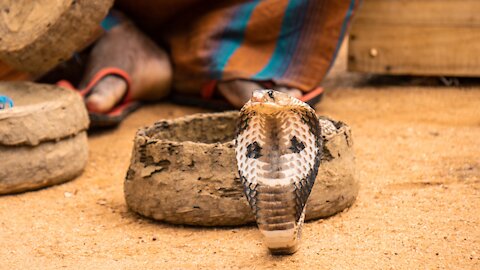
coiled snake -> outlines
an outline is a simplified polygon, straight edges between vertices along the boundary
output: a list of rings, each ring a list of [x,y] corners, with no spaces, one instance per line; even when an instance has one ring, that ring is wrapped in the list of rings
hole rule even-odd
[[[236,156],[239,172],[244,188],[244,192],[255,215],[258,226],[270,251],[275,254],[293,254],[298,248],[302,226],[304,222],[306,203],[312,189],[319,167],[322,144],[319,122],[314,110],[310,106],[287,94],[270,90],[259,90],[254,92],[253,96],[241,109],[235,144]]]

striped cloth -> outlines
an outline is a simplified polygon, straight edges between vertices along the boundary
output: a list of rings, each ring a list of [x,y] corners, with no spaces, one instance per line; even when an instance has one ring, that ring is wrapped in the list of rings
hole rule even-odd
[[[145,10],[139,11],[142,6],[141,2],[146,0],[131,1],[136,3],[137,11],[134,6],[126,8],[140,24],[148,25],[152,30],[152,21],[156,21],[158,25],[154,26],[155,32],[169,48],[174,68],[174,88],[181,92],[195,93],[216,81],[238,79],[265,81],[297,88],[306,92],[318,87],[331,65],[339,48],[352,14],[360,0],[234,0],[212,1],[205,0],[175,1],[156,1],[158,6],[165,2],[164,7],[157,7],[157,14],[145,15]]]

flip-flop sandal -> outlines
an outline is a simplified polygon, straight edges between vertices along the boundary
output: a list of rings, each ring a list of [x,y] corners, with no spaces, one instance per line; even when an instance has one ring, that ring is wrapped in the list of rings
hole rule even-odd
[[[7,108],[11,108],[15,105],[14,104],[13,100],[9,97],[4,95],[0,95],[0,110],[7,109]]]
[[[303,95],[300,99],[300,100],[308,104],[313,108],[322,100],[324,92],[324,88],[322,87],[318,87]]]
[[[216,89],[217,81],[211,81],[205,85],[201,92],[201,96],[187,96],[183,94],[171,94],[170,98],[172,102],[183,105],[193,106],[197,106],[218,111],[230,110],[235,109],[233,106],[224,99],[218,99],[214,98],[215,91]],[[324,90],[322,87],[317,87],[304,95],[299,99],[313,107],[322,99]],[[272,82],[268,81],[263,82],[257,81],[262,87],[267,88],[274,88],[274,84]]]
[[[140,107],[141,103],[137,101],[133,101],[131,98],[131,79],[127,72],[121,69],[113,67],[108,67],[100,70],[95,74],[87,86],[83,89],[77,89],[68,81],[64,80],[57,82],[57,86],[65,87],[76,91],[84,98],[91,94],[93,88],[100,80],[109,75],[117,76],[125,80],[127,84],[127,91],[119,102],[107,113],[89,112],[90,122],[91,120],[90,127],[112,127],[117,125],[123,121],[128,115]]]
[[[177,104],[189,106],[194,106],[212,110],[215,111],[221,111],[234,110],[235,108],[228,102],[224,99],[215,98],[214,94],[217,82],[215,81],[209,81],[201,91],[201,96],[195,95],[190,95],[182,93],[177,93],[174,91],[170,92],[169,100]]]

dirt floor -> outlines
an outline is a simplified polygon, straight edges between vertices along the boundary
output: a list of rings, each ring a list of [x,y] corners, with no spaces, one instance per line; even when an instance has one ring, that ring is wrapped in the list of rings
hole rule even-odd
[[[345,74],[343,62],[336,65],[326,82],[329,91],[317,108],[318,113],[344,121],[352,127],[357,159],[357,173],[361,188],[357,201],[350,209],[330,218],[307,223],[304,228],[304,238],[301,250],[292,256],[272,257],[263,245],[258,230],[252,226],[233,228],[203,228],[174,226],[145,219],[129,211],[123,198],[123,183],[130,157],[133,137],[138,127],[151,124],[160,119],[177,117],[206,110],[163,103],[142,108],[121,125],[118,129],[90,135],[90,161],[83,175],[72,182],[46,189],[17,195],[0,197],[0,269],[196,269],[259,269],[276,267],[284,269],[480,269],[480,88],[427,87],[401,83],[401,86],[388,86],[384,83],[376,84],[364,76]]]

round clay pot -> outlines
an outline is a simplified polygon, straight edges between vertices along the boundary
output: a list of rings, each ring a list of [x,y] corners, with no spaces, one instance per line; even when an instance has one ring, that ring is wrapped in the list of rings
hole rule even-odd
[[[169,223],[208,226],[221,226],[240,225],[254,222],[254,217],[243,193],[243,187],[239,178],[234,149],[234,133],[239,112],[226,112],[224,113],[199,114],[173,120],[161,121],[138,131],[135,138],[131,162],[124,184],[126,203],[130,209],[144,216]],[[324,137],[323,155],[317,178],[307,205],[306,220],[330,216],[352,205],[357,195],[359,186],[354,177],[354,159],[350,129],[343,123],[321,118],[322,130]]]
[[[73,91],[50,85],[23,82],[19,83],[0,83],[0,95],[7,95],[15,102],[14,107],[0,111],[0,194],[8,194],[37,189],[71,180],[82,172],[88,159],[88,145],[86,133],[89,123],[88,115],[81,97]]]

